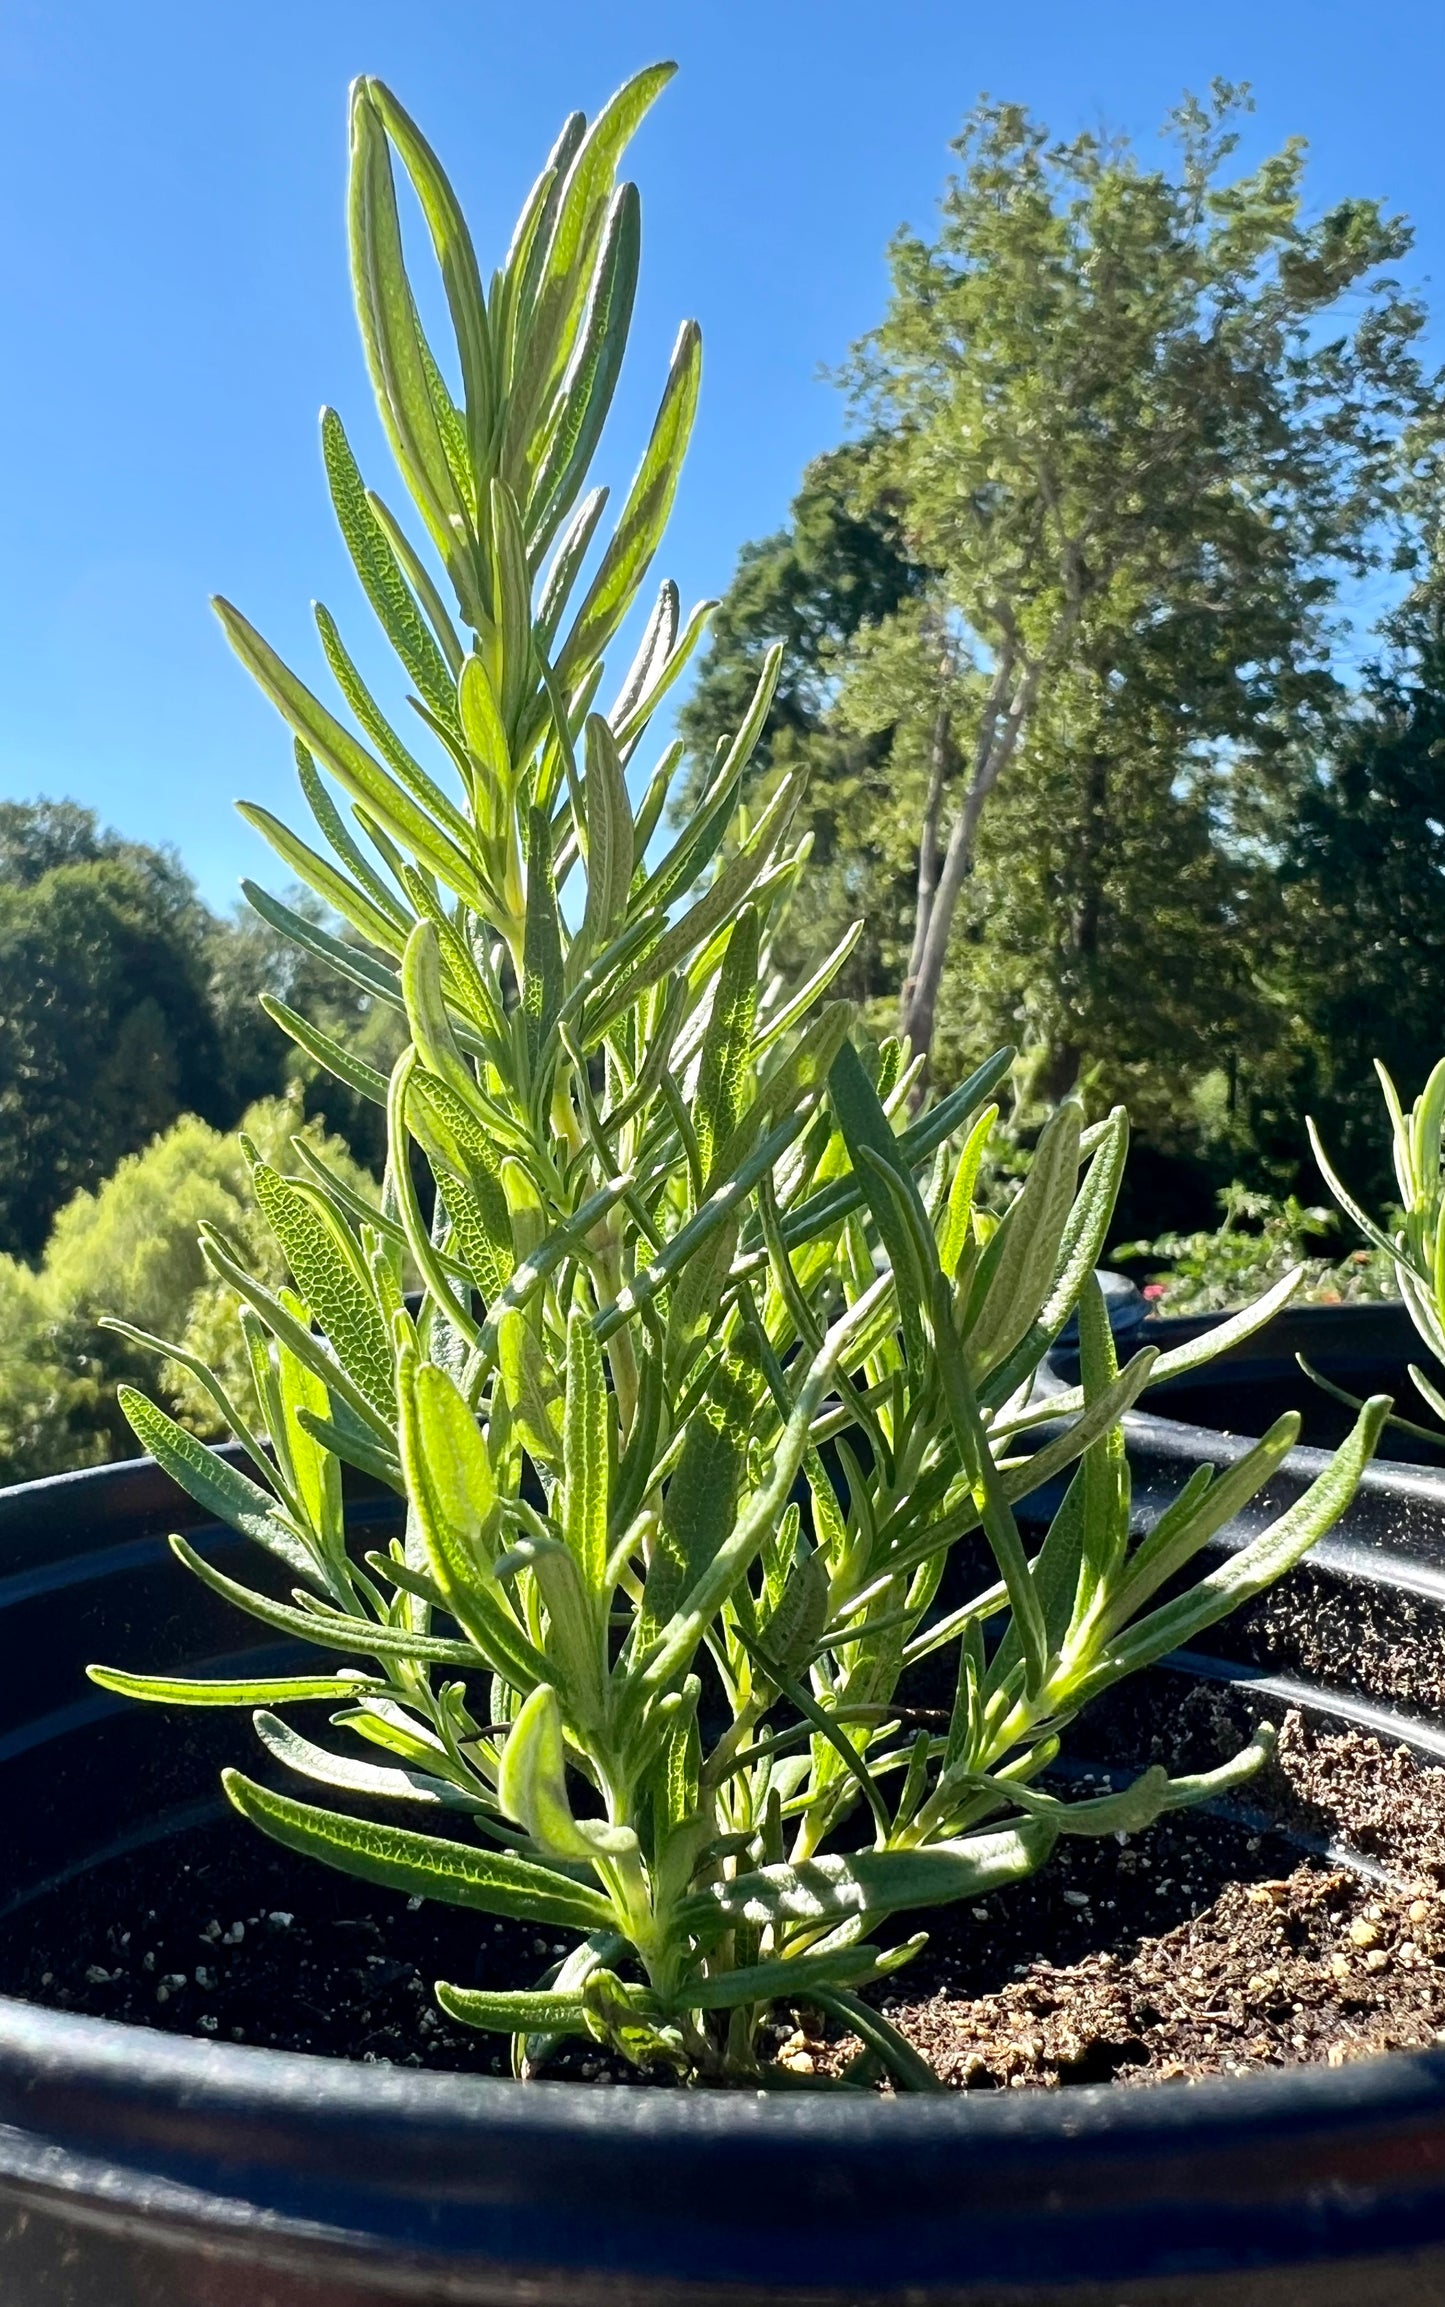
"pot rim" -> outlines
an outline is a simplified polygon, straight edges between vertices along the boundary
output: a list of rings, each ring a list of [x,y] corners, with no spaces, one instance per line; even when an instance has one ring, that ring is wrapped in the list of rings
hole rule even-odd
[[[827,2092],[615,2086],[405,2069],[318,2054],[216,2042],[70,2013],[0,1995],[0,2091],[23,2070],[28,2089],[65,2094],[78,2086],[108,2097],[182,2105],[198,2116],[247,2109],[313,2115],[321,2110],[383,2129],[406,2115],[444,2121],[447,2129],[510,2129],[522,2135],[624,2131],[635,2139],[715,2136],[719,2130],[744,2130],[783,2140],[805,2129],[822,2143],[1059,2140],[1082,2147],[1091,2138],[1164,2142],[1188,2133],[1252,2129],[1313,2131],[1333,2127],[1343,2114],[1404,2117],[1445,2109],[1445,2048],[1388,2053],[1335,2068],[1307,2065],[1131,2091],[1106,2083],[1052,2090],[836,2095]]]

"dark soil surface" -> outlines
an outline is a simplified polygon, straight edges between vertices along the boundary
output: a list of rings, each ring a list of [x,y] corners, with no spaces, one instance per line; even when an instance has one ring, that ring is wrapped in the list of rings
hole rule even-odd
[[[1288,1717],[1270,1782],[1248,1792],[1312,1840],[1322,1830],[1375,1861],[1383,1880],[1299,1851],[1277,1829],[1182,1813],[1127,1841],[1067,1842],[1041,1877],[955,1917],[893,1988],[883,2008],[948,2083],[971,2089],[1113,2081],[1133,2086],[1305,2062],[1335,2064],[1445,2039],[1445,1772],[1421,1767],[1406,1747],[1389,1750],[1361,1735],[1312,1732]],[[815,2041],[800,2031],[783,2057],[836,2072],[856,2043]],[[1203,1713],[1216,1694],[1196,1690],[1191,1698]]]
[[[1034,1881],[973,1905],[899,1920],[900,1935],[921,1921],[932,1935],[925,1951],[883,1991],[882,2006],[949,2084],[969,2088],[1149,2083],[1307,2061],[1332,2063],[1445,2039],[1445,1773],[1359,1734],[1312,1729],[1287,1716],[1277,1762],[1225,1815],[1175,1814],[1136,1838],[1070,1839]],[[453,2025],[434,2005],[433,1981],[501,1987],[537,1983],[568,1946],[525,1927],[372,1889],[276,1849],[232,1817],[112,1861],[22,1908],[0,1927],[0,1991],[71,2011],[213,2039],[438,2069],[508,2073],[508,2042]],[[1096,1735],[1109,1752],[1196,1769],[1235,1749],[1264,1708],[1226,1692],[1163,1675],[1138,1688]],[[771,2048],[794,2078],[838,2072],[856,2046],[804,2008],[785,2017]],[[553,2060],[548,2073],[619,2082],[642,2078],[580,2042]],[[1060,1791],[1099,1791],[1085,1774]],[[1347,1848],[1367,1871],[1340,1862]]]
[[[374,2061],[488,2072],[509,2072],[508,2040],[454,2025],[434,2004],[433,1981],[496,1986],[530,1980],[568,1950],[528,1928],[378,1890],[270,1846],[238,1819],[223,1819],[110,1863],[23,1908],[0,1927],[0,1990],[32,2001],[169,2032]]]

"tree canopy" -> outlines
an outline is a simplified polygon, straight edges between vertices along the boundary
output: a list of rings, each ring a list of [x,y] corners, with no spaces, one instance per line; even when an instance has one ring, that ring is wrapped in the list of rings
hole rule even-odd
[[[1163,161],[1090,134],[1060,143],[1018,106],[982,103],[965,124],[933,238],[905,231],[892,246],[889,308],[847,371],[857,438],[807,474],[788,529],[742,557],[685,730],[699,748],[705,708],[725,703],[768,638],[806,636],[806,671],[774,718],[772,746],[809,755],[820,850],[833,862],[822,918],[799,924],[800,958],[861,914],[867,988],[944,1071],[985,1041],[1019,1039],[1046,1100],[1081,1080],[1129,1098],[1158,1143],[1241,1129],[1241,1080],[1293,1065],[1294,1014],[1274,979],[1281,852],[1311,755],[1327,748],[1343,699],[1333,660],[1349,584],[1414,553],[1412,450],[1432,404],[1418,349],[1423,312],[1390,273],[1409,248],[1409,228],[1369,200],[1347,200],[1310,222],[1303,146],[1297,139],[1247,173],[1231,174],[1244,93],[1221,85],[1171,116]]]
[[[382,1139],[378,1111],[316,1072],[259,1006],[262,993],[297,1001],[359,1037],[384,1067],[394,1038],[387,1014],[368,1015],[366,1002],[250,914],[222,920],[207,911],[175,853],[124,839],[72,801],[0,803],[0,1252],[36,1258],[57,1213],[76,1193],[96,1188],[120,1163],[188,1113],[221,1130],[230,1127],[247,1105],[300,1081],[311,1113],[327,1112],[364,1159],[375,1159]]]
[[[79,1191],[61,1208],[37,1265],[0,1254],[0,1484],[133,1454],[137,1443],[116,1399],[119,1383],[155,1384],[154,1357],[101,1323],[101,1317],[119,1312],[137,1328],[211,1355],[221,1332],[235,1333],[234,1300],[208,1273],[196,1233],[206,1220],[241,1245],[252,1270],[276,1286],[286,1281],[284,1262],[256,1208],[241,1140],[186,1114],[139,1152],[128,1155],[95,1191]],[[242,1126],[265,1160],[289,1159],[296,1133],[361,1195],[375,1192],[370,1178],[317,1122],[304,1119],[298,1085],[288,1097],[268,1097],[245,1112]],[[185,1368],[167,1363],[162,1382],[178,1417],[200,1434],[221,1431],[214,1403]],[[218,1360],[235,1399],[247,1399],[253,1382],[239,1342]]]
[[[100,1182],[119,1160],[187,1110],[223,1120],[220,1045],[209,1002],[204,917],[172,861],[85,839],[73,820],[53,844],[54,814],[27,839],[11,811],[4,854],[17,860],[14,878],[0,880],[0,1244],[31,1255],[41,1247],[54,1213],[76,1191]]]
[[[1298,1110],[1311,1109],[1353,1180],[1379,1203],[1397,1193],[1373,1060],[1382,1061],[1409,1100],[1423,1083],[1445,1040],[1445,593],[1437,579],[1419,587],[1387,627],[1388,652],[1371,667],[1332,747],[1312,763],[1282,855],[1279,971],[1291,1009],[1300,1021],[1289,1077],[1253,1125],[1283,1167]]]

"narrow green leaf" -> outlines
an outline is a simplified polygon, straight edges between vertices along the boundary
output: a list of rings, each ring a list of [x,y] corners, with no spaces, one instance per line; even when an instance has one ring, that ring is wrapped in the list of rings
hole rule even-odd
[[[534,1460],[543,1468],[558,1465],[562,1454],[560,1391],[533,1328],[521,1312],[511,1308],[504,1313],[497,1328],[502,1383],[514,1423]]]
[[[1179,1646],[1282,1577],[1327,1533],[1350,1502],[1391,1408],[1390,1397],[1374,1396],[1367,1402],[1352,1431],[1323,1472],[1286,1513],[1183,1596],[1157,1610],[1109,1642],[1107,1654],[1089,1680],[1102,1684],[1144,1667]]]
[[[261,806],[242,801],[236,804],[239,815],[268,842],[295,875],[352,924],[364,937],[390,955],[400,953],[407,932],[398,912],[383,911],[364,890],[292,833],[288,827]]]
[[[402,958],[400,980],[408,1020],[418,1056],[428,1072],[446,1083],[456,1097],[471,1107],[477,1102],[477,1084],[457,1045],[443,992],[440,943],[435,923],[422,919],[410,932]]]
[[[981,1398],[989,1408],[1008,1400],[1031,1375],[1077,1305],[1103,1255],[1123,1172],[1128,1143],[1128,1119],[1124,1107],[1114,1108],[1093,1153],[1087,1175],[1063,1228],[1054,1275],[1043,1303],[1023,1337],[980,1389]]]
[[[1123,1568],[1122,1579],[1109,1603],[1105,1622],[1111,1631],[1126,1625],[1147,1600],[1205,1546],[1259,1492],[1298,1441],[1301,1423],[1297,1413],[1287,1413],[1274,1423],[1267,1434],[1239,1460],[1216,1475],[1209,1467],[1198,1469],[1185,1490],[1140,1541]]]
[[[399,1014],[404,1012],[397,973],[357,947],[350,945],[270,895],[249,879],[242,879],[242,891],[254,911],[288,941],[318,959],[342,979]]]
[[[981,1897],[1032,1874],[1049,1856],[1057,1831],[1047,1822],[1030,1820],[1016,1827],[936,1844],[927,1849],[853,1853],[767,1867],[695,1893],[679,1909],[679,1920],[707,1943],[740,1923],[759,1928],[785,1924],[829,1924],[853,1915],[874,1918],[905,1909]]]
[[[358,1698],[369,1687],[363,1676],[302,1676],[245,1680],[195,1679],[135,1674],[94,1664],[86,1669],[89,1680],[124,1697],[190,1706],[265,1706],[295,1702]]]
[[[217,1570],[180,1535],[172,1533],[169,1543],[178,1560],[214,1592],[266,1625],[315,1645],[383,1657],[403,1657],[437,1664],[476,1668],[479,1660],[474,1646],[418,1634],[412,1629],[353,1617],[318,1608],[310,1610],[272,1600]]]
[[[511,1918],[591,1930],[611,1922],[611,1909],[599,1893],[546,1867],[510,1854],[479,1850],[457,1842],[345,1816],[271,1792],[232,1769],[222,1774],[224,1787],[236,1810],[282,1845],[388,1889]]]
[[[965,1144],[954,1175],[939,1237],[939,1259],[941,1270],[951,1282],[956,1276],[959,1260],[971,1229],[974,1197],[983,1154],[999,1112],[997,1105],[989,1105],[976,1122]]]
[[[340,419],[333,409],[325,408],[321,418],[323,458],[336,517],[358,577],[387,636],[424,699],[443,721],[455,723],[457,698],[445,661],[421,614],[391,544],[372,507]]]
[[[350,832],[306,746],[298,739],[292,741],[299,779],[307,804],[325,839],[352,878],[404,937],[410,926],[410,917],[394,886],[388,883]],[[326,613],[314,604],[319,623]]]
[[[555,1690],[542,1683],[527,1699],[506,1737],[498,1779],[498,1798],[502,1807],[543,1848],[572,1863],[592,1863],[599,1857],[635,1857],[638,1845],[632,1829],[574,1818],[566,1788],[562,1719]]]
[[[1042,1133],[1026,1178],[985,1250],[971,1285],[962,1327],[974,1379],[979,1383],[1007,1359],[1038,1318],[1056,1274],[1079,1166],[1082,1111],[1077,1099],[1067,1099],[1055,1112]]]
[[[513,770],[510,743],[492,682],[482,658],[473,652],[465,660],[457,689],[463,733],[467,747],[487,784],[488,805],[498,811],[512,788]]]
[[[587,556],[608,499],[608,490],[600,487],[589,492],[574,515],[558,545],[541,590],[535,626],[537,645],[550,656],[558,625]]]
[[[1097,1395],[1066,1431],[1034,1454],[1022,1465],[1001,1468],[1002,1485],[1010,1503],[1016,1503],[1050,1481],[1128,1413],[1150,1382],[1157,1358],[1157,1348],[1141,1348],[1109,1386]]]
[[[588,306],[569,365],[558,389],[559,408],[544,464],[535,481],[526,512],[534,558],[541,552],[577,496],[599,442],[621,370],[632,315],[640,256],[640,205],[635,186],[626,183],[615,192],[606,219]]]
[[[729,1145],[747,1104],[752,1042],[758,995],[760,924],[756,908],[745,905],[733,927],[714,989],[712,1009],[700,1054],[693,1120],[705,1194],[714,1183],[718,1150]]]
[[[774,2000],[806,2002],[815,1987],[857,1987],[894,1972],[919,1951],[924,1941],[921,1935],[900,1948],[887,1950],[866,1944],[817,1954],[806,1954],[724,1970],[713,1976],[695,1978],[682,1983],[671,2000],[675,2010],[713,2010]]]
[[[260,1742],[273,1757],[298,1774],[344,1790],[390,1800],[401,1800],[474,1813],[486,1807],[479,1794],[471,1794],[443,1777],[413,1768],[393,1768],[333,1754],[295,1731],[262,1707],[253,1724]]]
[[[534,807],[528,812],[527,889],[523,965],[523,1009],[527,1020],[528,1040],[534,1066],[541,1055],[561,1007],[564,990],[564,968],[549,826],[545,812]]]
[[[401,740],[370,691],[341,640],[339,629],[325,605],[313,603],[313,614],[327,661],[346,701],[360,725],[400,781],[464,851],[469,849],[471,835],[464,816]],[[457,716],[454,702],[448,714],[439,714],[429,703],[427,710],[449,753],[455,754]]]
[[[384,1107],[387,1099],[387,1080],[384,1076],[274,995],[261,994],[261,1008],[296,1045],[336,1078],[371,1103]]]
[[[353,284],[368,366],[382,419],[394,453],[437,546],[454,574],[460,561],[459,532],[467,511],[458,495],[429,384],[412,293],[406,276],[389,149],[381,118],[367,82],[353,85],[351,120],[352,148],[349,207]]]
[[[321,1417],[303,1406],[297,1413],[297,1422],[341,1461],[371,1475],[399,1493],[405,1494],[399,1459],[379,1442],[373,1431],[348,1415],[343,1404],[333,1402],[334,1417]]]
[[[501,381],[509,387],[514,378],[520,319],[535,303],[539,277],[551,236],[562,185],[587,124],[584,114],[575,111],[567,118],[542,171],[528,195],[516,222],[503,267],[492,279],[490,313]]]
[[[936,2092],[946,2088],[929,2064],[885,2017],[852,1994],[829,1987],[818,1988],[819,2005],[850,2027],[903,2089],[921,2092]]]
[[[410,1489],[425,1519],[424,1535],[429,1563],[450,1606],[466,1621],[459,1605],[480,1594],[491,1606],[495,1589],[493,1561],[498,1545],[499,1503],[489,1455],[476,1418],[448,1369],[425,1360],[410,1371],[402,1429],[402,1455]]]
[[[927,1234],[929,1251],[936,1255],[910,1164],[899,1152],[896,1139],[876,1093],[851,1042],[842,1043],[829,1073],[829,1095],[861,1189],[871,1210],[898,1285],[898,1305],[911,1365],[921,1370],[927,1357],[923,1315],[931,1294],[928,1275],[920,1260],[920,1240]],[[898,1200],[889,1189],[889,1180],[896,1189]]]
[[[1330,1162],[1312,1117],[1307,1117],[1306,1126],[1313,1152],[1327,1187],[1339,1207],[1371,1244],[1392,1260],[1402,1260],[1402,1245],[1391,1240],[1347,1191]],[[1429,1278],[1416,1267],[1419,1280],[1425,1281]],[[1415,1261],[1407,1256],[1402,1261],[1415,1267]]]
[[[613,730],[619,745],[629,745],[636,740],[652,718],[663,699],[681,677],[706,634],[713,615],[719,605],[717,599],[704,599],[693,608],[675,643],[662,663],[649,671],[647,682],[634,703],[622,716],[613,718]],[[640,851],[645,852],[646,844],[643,840]]]
[[[609,1406],[601,1355],[587,1314],[574,1307],[568,1324],[563,1443],[564,1496],[562,1529],[589,1594],[599,1596],[604,1586],[608,1548],[610,1459]]]
[[[480,2029],[507,2034],[545,2033],[589,2035],[582,1995],[534,1990],[503,1992],[462,1988],[439,1981],[434,1989],[438,2005],[457,2021]]]
[[[387,1169],[390,1191],[409,1247],[431,1301],[430,1320],[443,1315],[451,1330],[475,1348],[481,1334],[470,1308],[470,1290],[457,1286],[422,1215],[409,1159],[394,1158],[396,1150],[407,1147],[409,1090],[420,1066],[415,1045],[403,1050],[394,1069],[388,1095],[388,1142],[395,1151]],[[448,1215],[444,1196],[439,1193],[434,1216],[441,1240],[447,1239]]]
[[[241,614],[219,596],[213,604],[232,646],[294,731],[353,797],[373,811],[383,826],[468,903],[483,909],[484,897],[470,861],[376,759],[338,722],[283,662]]]
[[[582,934],[582,950],[588,953],[600,952],[624,922],[633,873],[634,829],[623,769],[612,731],[600,716],[592,714],[585,724],[586,776],[587,899]]]
[[[461,366],[473,463],[479,466],[481,453],[490,434],[496,395],[496,375],[482,283],[471,238],[461,207],[434,151],[412,119],[382,82],[373,78],[367,81],[369,94],[402,159],[420,201],[440,267]]]
[[[641,121],[678,68],[672,62],[660,62],[633,74],[604,105],[576,148],[557,204],[556,221],[546,253],[545,280],[565,284],[571,298],[566,320],[574,324],[585,293],[591,258],[596,248],[619,160]]]
[[[393,1415],[395,1400],[390,1339],[361,1253],[348,1228],[312,1182],[284,1178],[266,1163],[252,1160],[252,1181],[257,1203],[283,1251],[298,1291],[330,1342],[342,1367],[383,1420]]]
[[[278,1297],[257,1280],[213,1226],[203,1221],[197,1232],[207,1263],[217,1278],[228,1284],[275,1338],[283,1342],[307,1366],[323,1379],[338,1403],[342,1403],[388,1447],[391,1440],[391,1425],[324,1343]]]
[[[145,1451],[200,1505],[241,1534],[257,1542],[300,1577],[315,1582],[318,1562],[294,1529],[278,1513],[274,1499],[180,1425],[163,1410],[128,1384],[117,1387],[118,1403]]]
[[[989,1059],[933,1109],[896,1137],[897,1151],[915,1173],[946,1137],[954,1133],[993,1091],[1012,1068],[1016,1052],[1006,1047]],[[787,1248],[794,1249],[836,1227],[864,1202],[863,1188],[855,1176],[829,1184],[785,1218],[782,1231]]]
[[[700,379],[701,341],[696,324],[689,322],[680,331],[653,433],[598,571],[579,609],[557,661],[557,676],[564,689],[572,688],[612,640],[652,560],[670,512],[695,413]]]
[[[407,1092],[407,1121],[434,1165],[446,1170],[443,1188],[461,1253],[489,1303],[505,1288],[515,1268],[510,1216],[498,1158],[477,1118],[450,1086],[429,1073],[412,1074]]]
[[[490,484],[492,575],[492,595],[502,653],[501,708],[507,727],[515,728],[524,701],[534,681],[530,580],[520,514],[513,494],[504,482],[494,476]]]
[[[653,1544],[646,1582],[644,1628],[649,1635],[663,1625],[711,1566],[734,1527],[744,1470],[753,1393],[745,1367],[736,1356],[728,1356],[719,1366],[708,1391],[686,1423],[681,1453],[667,1487],[660,1529]]]

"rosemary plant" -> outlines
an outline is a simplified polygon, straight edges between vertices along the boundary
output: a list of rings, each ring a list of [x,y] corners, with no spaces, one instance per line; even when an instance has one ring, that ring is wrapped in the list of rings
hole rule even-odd
[[[1312,1147],[1325,1182],[1341,1210],[1387,1260],[1414,1327],[1440,1370],[1445,1375],[1445,1059],[1440,1060],[1407,1116],[1392,1076],[1378,1059],[1376,1067],[1391,1127],[1394,1170],[1400,1198],[1399,1223],[1392,1234],[1361,1207],[1334,1171],[1313,1119],[1308,1125]],[[1443,1424],[1429,1428],[1392,1412],[1385,1422],[1438,1447],[1445,1447],[1445,1390],[1421,1368],[1411,1363],[1408,1374],[1422,1398]],[[1300,1358],[1302,1367],[1318,1386],[1358,1410],[1359,1402]]]
[[[338,719],[230,604],[217,604],[230,641],[291,726],[311,835],[244,813],[348,928],[339,936],[252,887],[257,910],[406,1020],[410,1040],[388,1080],[280,1003],[269,1006],[303,1050],[387,1110],[391,1155],[378,1211],[298,1141],[294,1176],[254,1160],[255,1192],[292,1275],[273,1292],[210,1230],[205,1255],[239,1298],[260,1422],[194,1365],[255,1471],[209,1450],[140,1395],[126,1397],[137,1436],[196,1498],[270,1558],[270,1582],[243,1585],[177,1537],[179,1560],[209,1587],[299,1646],[295,1673],[237,1684],[92,1670],[108,1689],[176,1704],[248,1706],[269,1759],[341,1795],[321,1804],[228,1771],[233,1804],[277,1841],[381,1885],[576,1935],[561,1965],[506,1994],[437,1985],[454,2017],[515,2036],[523,2072],[570,2033],[697,2078],[758,2077],[771,2005],[805,1997],[857,2030],[865,2067],[922,2086],[929,2070],[858,1992],[917,1950],[890,1918],[997,1889],[1043,1865],[1058,1836],[1132,1829],[1247,1775],[1267,1741],[1203,1779],[1149,1771],[1113,1795],[1069,1803],[1042,1784],[1068,1721],[1095,1695],[1191,1637],[1300,1559],[1348,1500],[1385,1408],[1372,1402],[1328,1472],[1267,1531],[1192,1583],[1180,1574],[1277,1467],[1297,1428],[1285,1418],[1235,1468],[1197,1474],[1152,1530],[1133,1533],[1121,1420],[1146,1386],[1207,1352],[1139,1353],[1120,1370],[1094,1275],[1126,1152],[1124,1112],[1086,1129],[1076,1101],[1056,1112],[1001,1223],[973,1206],[1008,1050],[915,1119],[905,1052],[857,1053],[847,1004],[827,997],[851,938],[795,993],[769,970],[768,935],[806,863],[792,775],[750,812],[739,785],[773,693],[775,656],[690,817],[657,855],[677,744],[634,779],[649,725],[704,629],[665,582],[616,697],[597,711],[604,660],[660,544],[698,396],[699,333],[681,329],[646,454],[604,545],[605,490],[583,490],[620,367],[638,265],[638,195],[614,180],[624,144],[671,71],[660,65],[626,84],[591,125],[569,118],[488,286],[438,160],[389,91],[368,79],[353,91],[350,221],[355,299],[385,429],[424,535],[419,545],[361,477],[338,416],[322,416],[325,470],[357,576],[412,686],[408,735],[382,710],[324,607],[316,626],[350,719]],[[434,357],[403,264],[393,158],[411,181],[440,270],[455,346]],[[343,1468],[394,1491],[403,1534],[369,1552],[347,1534]],[[1031,1405],[1033,1374],[1076,1305],[1082,1322],[1082,1387]],[[957,1694],[942,1723],[907,1700],[910,1670],[948,1650]],[[1014,1509],[1064,1475],[1064,1500],[1032,1557]],[[1213,1337],[1215,1350],[1269,1317],[1289,1281]],[[978,1590],[945,1609],[939,1585],[955,1550]],[[330,1736],[284,1720],[294,1705],[329,1708]]]

